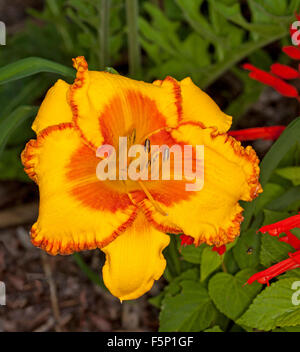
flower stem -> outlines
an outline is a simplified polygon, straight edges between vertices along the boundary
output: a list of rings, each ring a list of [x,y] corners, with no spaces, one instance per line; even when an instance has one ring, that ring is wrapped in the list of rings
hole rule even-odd
[[[100,21],[101,19],[98,35],[99,35],[100,47],[100,68],[104,71],[105,67],[109,65],[110,56],[109,53],[109,34],[110,4],[110,0],[100,0]]]
[[[222,270],[224,273],[228,273],[228,271],[225,264],[224,260],[224,256],[222,259],[222,265],[221,263],[222,269]]]
[[[138,25],[138,0],[126,0],[126,10],[128,38],[129,56],[129,69],[130,75],[136,78],[140,78],[141,72],[141,52],[139,40]]]
[[[75,253],[74,252],[73,257],[76,263],[79,267],[86,275],[92,282],[104,289],[107,290],[106,286],[105,286],[103,281],[100,275],[96,274],[85,262],[82,257],[79,253]]]

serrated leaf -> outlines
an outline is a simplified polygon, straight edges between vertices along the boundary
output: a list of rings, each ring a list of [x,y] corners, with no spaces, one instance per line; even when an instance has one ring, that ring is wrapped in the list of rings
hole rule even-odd
[[[242,269],[249,267],[255,267],[259,264],[260,244],[260,235],[257,234],[255,230],[251,229],[241,235],[236,245],[233,249],[233,255],[239,266]]]
[[[247,285],[243,286],[247,281],[256,271],[252,269],[244,269],[236,274],[235,276],[227,273],[217,273],[209,282],[209,294],[218,309],[230,319],[235,320],[245,311],[253,299],[261,289],[262,285],[256,282],[251,285]]]
[[[201,260],[200,275],[200,279],[202,282],[211,274],[221,266],[222,262],[222,258],[217,252],[213,251],[211,247],[205,247],[202,253]]]
[[[201,331],[209,327],[216,317],[218,313],[212,302],[204,285],[196,281],[186,280],[180,283],[182,289],[180,293],[175,296],[166,296],[163,301],[160,316],[160,332],[175,332],[179,331],[184,332],[194,332]]]
[[[269,234],[263,234],[261,240],[260,262],[263,266],[268,267],[278,262],[288,258],[288,253],[292,251],[292,247],[288,244],[283,242],[280,242],[277,237],[270,236]]]
[[[294,305],[292,302],[292,297],[295,292],[292,288],[292,285],[296,279],[291,278],[289,279],[281,280],[274,283],[257,296],[247,311],[237,322],[238,324],[262,330],[268,331],[277,327],[290,326],[295,326],[300,324],[300,305]]]
[[[300,280],[300,268],[298,268],[288,271],[285,273],[279,276],[278,277],[279,280],[283,279],[294,278]]]
[[[153,305],[158,308],[160,308],[163,300],[166,296],[173,296],[179,293],[181,289],[180,282],[184,280],[189,280],[198,281],[199,279],[199,272],[197,268],[192,268],[194,269],[189,269],[185,271],[175,278],[169,285],[165,286],[164,290],[159,294],[156,296],[149,299],[149,302]]]

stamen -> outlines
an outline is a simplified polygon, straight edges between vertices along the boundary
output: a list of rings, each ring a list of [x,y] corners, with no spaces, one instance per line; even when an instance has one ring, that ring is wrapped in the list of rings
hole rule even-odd
[[[152,196],[146,187],[141,181],[137,181],[138,183],[141,187],[149,200],[154,207],[158,212],[164,216],[167,216],[168,214],[164,212],[164,211],[156,202],[153,198]]]
[[[164,127],[160,128],[156,130],[151,132],[142,138],[146,140],[147,139],[149,139],[149,137],[153,136],[153,135],[162,131],[170,132],[173,128],[169,127]]]
[[[149,153],[150,151],[150,140],[147,138],[145,141],[144,145],[145,151]]]
[[[136,139],[136,129],[134,128],[131,133],[127,138],[128,138],[128,145],[130,146],[134,144]]]
[[[132,137],[131,135],[132,140],[132,144],[134,144],[136,139],[136,129],[134,128],[132,132]]]

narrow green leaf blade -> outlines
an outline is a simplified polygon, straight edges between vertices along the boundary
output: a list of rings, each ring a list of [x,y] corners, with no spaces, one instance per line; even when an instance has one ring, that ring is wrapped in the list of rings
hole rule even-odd
[[[0,68],[0,84],[3,84],[12,81],[20,79],[42,72],[55,73],[61,75],[65,77],[74,78],[75,74],[74,70],[59,63],[48,60],[42,58],[34,57],[30,57],[28,58],[22,59],[12,63]]]
[[[3,120],[1,121],[0,126],[0,155],[4,148],[11,133],[23,122],[27,119],[33,116],[37,113],[38,109],[38,107],[34,106],[20,106],[10,114]]]

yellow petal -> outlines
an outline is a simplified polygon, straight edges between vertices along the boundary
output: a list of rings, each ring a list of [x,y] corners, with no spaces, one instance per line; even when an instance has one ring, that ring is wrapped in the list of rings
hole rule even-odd
[[[31,140],[22,154],[22,159],[26,173],[39,184],[40,198],[39,216],[31,231],[32,242],[52,254],[69,254],[76,251],[101,247],[109,243],[129,226],[136,217],[136,211],[126,194],[117,191],[110,188],[105,181],[99,181],[96,176],[96,167],[98,160],[95,155],[82,141],[76,129],[69,123],[50,127],[42,131],[36,140]]]
[[[86,62],[82,56],[74,60],[74,65],[77,69],[77,77],[70,91],[70,102],[73,112],[75,125],[80,129],[82,136],[91,147],[96,148],[100,146],[104,141],[103,130],[102,132],[100,124],[105,126],[115,124],[110,130],[117,134],[116,139],[120,136],[125,137],[134,127],[139,134],[141,129],[137,124],[141,125],[145,122],[149,133],[158,127],[175,126],[178,124],[179,116],[178,96],[174,89],[175,81],[171,81],[163,87],[154,86],[154,85],[140,81],[136,81],[119,75],[106,72],[88,71],[88,67]],[[157,126],[158,120],[162,122]]]
[[[228,131],[231,125],[232,121],[232,117],[223,113],[215,102],[203,91],[193,83],[190,77],[188,77],[180,81],[181,93],[182,97],[183,115],[183,121],[191,121],[198,122],[202,124],[206,127],[213,127],[217,129],[221,133]]]
[[[59,79],[49,90],[46,95],[46,96],[41,105],[36,118],[33,123],[32,128],[37,134],[44,129],[49,126],[70,122],[72,121],[72,111],[67,101],[67,97],[70,85],[63,81]]]
[[[112,294],[120,299],[121,301],[135,299],[139,297],[150,290],[155,280],[159,279],[163,273],[166,265],[166,262],[162,254],[163,249],[168,245],[170,240],[168,236],[150,226],[144,216],[139,214],[132,226],[110,244],[102,249],[106,255],[106,261],[103,270],[103,277],[105,284]]]
[[[203,129],[197,126],[186,124],[173,131],[173,137],[179,141],[185,140],[187,144],[196,145],[204,145],[204,186],[199,192],[187,191],[187,199],[181,198],[169,205],[160,198],[154,198],[158,204],[168,215],[164,217],[156,211],[151,203],[146,199],[143,206],[155,227],[162,228],[171,223],[176,224],[185,234],[193,237],[198,244],[204,242],[210,245],[221,245],[233,241],[235,237],[239,235],[242,209],[238,202],[239,200],[250,201],[262,191],[258,180],[259,174],[258,158],[252,147],[243,148],[240,143],[226,135],[212,136],[212,129]],[[169,195],[169,204],[172,199],[172,194]]]

